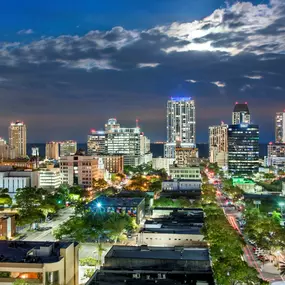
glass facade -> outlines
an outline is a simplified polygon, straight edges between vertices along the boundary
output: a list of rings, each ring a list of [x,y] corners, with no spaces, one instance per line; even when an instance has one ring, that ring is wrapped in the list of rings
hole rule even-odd
[[[228,129],[228,169],[230,173],[237,174],[249,174],[258,171],[259,165],[259,129],[258,125],[244,124],[238,125],[230,125]]]

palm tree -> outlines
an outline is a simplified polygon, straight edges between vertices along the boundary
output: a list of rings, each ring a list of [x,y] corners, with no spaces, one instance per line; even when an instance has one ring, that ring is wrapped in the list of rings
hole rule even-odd
[[[100,267],[102,263],[102,255],[105,250],[103,246],[102,247],[102,243],[98,242],[100,243],[97,243],[96,248],[97,246],[98,260]]]
[[[283,276],[285,275],[285,259],[281,260],[279,263],[280,275]]]

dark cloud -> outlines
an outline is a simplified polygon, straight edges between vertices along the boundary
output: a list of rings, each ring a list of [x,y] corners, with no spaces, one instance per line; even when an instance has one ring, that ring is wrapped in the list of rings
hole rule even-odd
[[[178,23],[145,31],[127,30],[117,26],[110,31],[92,31],[82,36],[64,36],[43,38],[28,44],[4,43],[0,44],[0,91],[1,97],[0,114],[0,136],[7,136],[7,126],[10,120],[22,119],[28,123],[29,141],[38,141],[73,138],[84,142],[89,128],[100,129],[109,117],[117,117],[124,125],[134,125],[136,116],[140,119],[143,129],[153,140],[165,138],[165,110],[168,97],[174,95],[189,95],[195,98],[197,106],[197,132],[199,141],[207,141],[207,126],[221,121],[230,122],[232,108],[235,101],[248,101],[255,121],[261,124],[261,132],[262,140],[269,139],[273,132],[273,128],[270,124],[275,112],[285,108],[285,73],[284,36],[282,32],[284,28],[284,15],[273,13],[278,4],[276,0],[269,5],[254,6],[248,3],[237,3],[226,10],[219,9],[203,20],[190,23]]]

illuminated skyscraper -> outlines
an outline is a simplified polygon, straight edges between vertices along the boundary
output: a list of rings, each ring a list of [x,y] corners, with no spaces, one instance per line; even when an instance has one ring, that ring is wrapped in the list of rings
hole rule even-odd
[[[93,129],[92,129],[90,133],[87,138],[87,151],[88,155],[90,155],[101,154],[105,152],[105,131],[97,131]]]
[[[47,159],[51,159],[58,160],[59,156],[59,143],[57,142],[51,141],[53,142],[50,142],[46,143],[46,157]]]
[[[66,141],[60,142],[60,156],[70,156],[75,155],[75,154],[77,150],[77,142],[72,140],[70,140]]]
[[[4,139],[0,137],[0,160],[4,160],[10,158],[10,148],[6,141],[5,139],[4,141]]]
[[[251,120],[249,109],[247,103],[240,103],[236,102],[232,115],[232,124],[234,125],[243,124],[250,124]]]
[[[278,143],[285,143],[285,111],[283,112],[278,112],[276,113],[275,122],[275,142]]]
[[[12,122],[9,127],[9,142],[11,153],[11,158],[27,157],[26,146],[27,142],[26,133],[26,125],[22,122],[18,121],[14,122],[16,123]]]
[[[176,142],[179,141],[181,147],[195,147],[196,139],[196,121],[195,104],[194,100],[190,97],[172,97],[167,103],[167,142],[165,145],[165,157],[175,158],[175,154]]]
[[[211,163],[217,163],[219,167],[222,167],[227,166],[228,148],[228,125],[222,122],[221,125],[210,126],[209,129],[209,158]]]

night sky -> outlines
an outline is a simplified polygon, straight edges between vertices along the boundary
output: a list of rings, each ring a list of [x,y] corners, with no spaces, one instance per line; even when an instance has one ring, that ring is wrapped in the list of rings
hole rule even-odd
[[[239,2],[219,0],[89,0],[74,1],[60,0],[41,1],[37,0],[11,0],[0,2],[0,136],[7,138],[9,121],[20,119],[28,125],[28,142],[44,142],[50,140],[75,139],[83,143],[90,128],[102,129],[108,118],[115,116],[122,125],[134,126],[137,117],[145,133],[153,140],[166,140],[166,101],[171,96],[191,96],[196,100],[197,118],[197,142],[207,142],[208,126],[223,121],[230,123],[232,110],[236,101],[248,102],[254,123],[260,125],[262,143],[274,139],[274,113],[285,109],[285,0]]]

